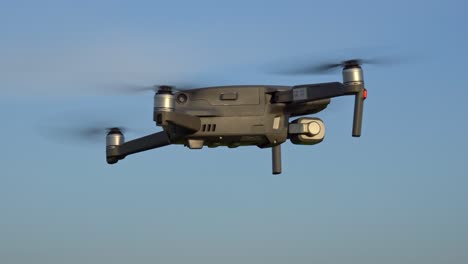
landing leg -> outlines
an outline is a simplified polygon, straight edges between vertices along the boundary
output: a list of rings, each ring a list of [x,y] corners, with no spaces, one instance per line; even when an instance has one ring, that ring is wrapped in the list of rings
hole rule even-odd
[[[281,145],[277,145],[273,147],[272,148],[272,173],[275,174],[280,174],[282,169],[281,168]]]

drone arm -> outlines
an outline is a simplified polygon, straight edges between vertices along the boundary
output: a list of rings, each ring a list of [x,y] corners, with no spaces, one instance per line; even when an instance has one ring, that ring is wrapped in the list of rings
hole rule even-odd
[[[162,131],[162,132],[155,133],[150,135],[135,139],[124,143],[120,145],[112,146],[107,146],[107,159],[110,164],[112,161],[116,161],[112,163],[114,163],[121,159],[125,158],[125,156],[148,150],[165,146],[172,144],[166,132]]]
[[[293,86],[291,90],[287,91],[277,92],[273,99],[274,103],[296,103],[313,101],[341,96],[346,95],[351,95],[359,93],[363,88],[358,85],[344,85],[339,82],[332,82],[328,83],[312,84],[307,84],[303,85]]]

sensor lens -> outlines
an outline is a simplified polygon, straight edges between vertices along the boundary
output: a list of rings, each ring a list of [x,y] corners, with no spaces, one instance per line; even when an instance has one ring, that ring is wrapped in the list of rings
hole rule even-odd
[[[188,99],[186,94],[179,94],[177,97],[177,102],[182,104],[186,102],[187,100]]]
[[[314,136],[320,133],[321,128],[319,124],[316,122],[313,121],[308,124],[308,130],[309,134],[310,134]]]

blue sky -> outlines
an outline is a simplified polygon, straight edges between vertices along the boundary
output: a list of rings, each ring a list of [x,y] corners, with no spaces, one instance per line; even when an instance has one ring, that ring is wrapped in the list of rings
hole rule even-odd
[[[188,263],[311,263],[462,263],[468,261],[467,141],[468,87],[465,69],[468,56],[467,5],[465,1],[238,1],[208,1],[0,1],[0,115],[3,141],[0,156],[0,262],[5,263]],[[113,167],[105,163],[104,144],[72,143],[47,132],[46,127],[64,127],[105,120],[134,127],[139,131],[128,138],[158,130],[152,120],[152,95],[110,96],[104,91],[118,85],[178,82],[206,85],[225,84],[280,84],[289,85],[341,80],[339,73],[320,76],[278,76],[266,74],[263,66],[284,59],[303,55],[319,59],[372,55],[406,55],[408,63],[386,67],[364,67],[369,97],[365,105],[363,135],[358,139],[351,137],[353,98],[336,98],[320,116],[328,127],[325,141],[315,146],[283,145],[283,175],[271,176],[270,151],[254,147],[192,151],[180,146],[172,146],[131,156]]]

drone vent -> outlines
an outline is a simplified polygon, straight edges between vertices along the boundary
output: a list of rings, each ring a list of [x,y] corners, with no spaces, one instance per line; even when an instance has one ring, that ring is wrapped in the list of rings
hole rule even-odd
[[[215,132],[216,130],[216,124],[203,124],[202,127],[202,132]]]

